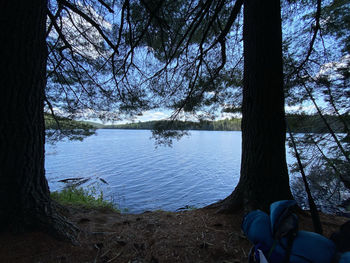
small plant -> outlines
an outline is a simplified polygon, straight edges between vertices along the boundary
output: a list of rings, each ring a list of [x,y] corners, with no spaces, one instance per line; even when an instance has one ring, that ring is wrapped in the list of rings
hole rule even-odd
[[[112,210],[120,212],[116,205],[109,201],[104,200],[103,196],[103,192],[101,190],[97,195],[97,191],[95,187],[92,187],[85,189],[81,187],[70,186],[65,188],[61,191],[56,191],[51,193],[51,198],[59,203],[63,205],[67,205],[80,206],[88,208],[108,208]]]
[[[128,213],[129,212],[129,208],[124,208],[120,210],[122,214],[123,213]]]
[[[168,212],[162,209],[155,209],[157,210],[153,210],[153,212]]]
[[[187,208],[187,210],[194,210],[199,209],[197,207],[193,205],[189,205]]]
[[[185,211],[194,210],[198,209],[196,206],[192,205],[185,205],[185,206],[178,209],[175,211]]]

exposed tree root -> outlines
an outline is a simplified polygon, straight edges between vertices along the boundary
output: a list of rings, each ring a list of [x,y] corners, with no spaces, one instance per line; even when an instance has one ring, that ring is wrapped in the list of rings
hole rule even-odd
[[[256,209],[260,209],[266,212],[268,212],[271,203],[275,201],[287,199],[294,199],[290,193],[282,193],[280,198],[275,198],[271,199],[267,196],[263,196],[260,192],[260,194],[253,190],[247,187],[241,182],[236,188],[229,196],[222,200],[206,207],[209,208],[217,209],[217,213],[223,213],[230,214],[235,213],[243,210],[245,214],[251,211]]]
[[[24,211],[16,211],[19,213],[11,215],[10,220],[8,223],[10,232],[17,233],[21,233],[35,231],[41,231],[50,235],[55,238],[59,240],[68,240],[74,244],[78,243],[77,239],[80,229],[72,223],[63,215],[67,210],[63,207],[55,202],[47,201],[42,203],[38,207],[27,209]]]
[[[68,221],[68,219],[56,211],[51,215],[51,216],[46,219],[42,220],[41,224],[41,228],[45,230],[49,234],[60,240],[68,240],[74,244],[78,244],[78,240],[77,238],[80,231],[80,230],[77,226],[72,223]]]

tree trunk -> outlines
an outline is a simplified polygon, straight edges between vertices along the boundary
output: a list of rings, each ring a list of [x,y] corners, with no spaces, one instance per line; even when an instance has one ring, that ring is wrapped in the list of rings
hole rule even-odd
[[[47,0],[25,1],[11,0],[13,1],[2,1],[0,5],[1,33],[3,35],[1,57],[4,71],[2,72],[0,105],[2,122],[0,133],[1,145],[0,160],[1,164],[0,169],[0,227],[14,231],[25,231],[35,229],[43,230],[59,236],[63,236],[75,230],[61,216],[57,214],[50,199],[49,190],[44,169],[44,147],[45,135],[43,110],[44,104],[44,96],[46,81],[46,66],[47,52],[45,36],[46,32],[46,12]]]
[[[244,5],[244,26],[243,30],[244,44],[244,80],[242,114],[242,156],[240,181],[233,193],[221,203],[223,211],[231,211],[242,207],[257,208],[268,210],[270,203],[284,199],[292,199],[289,182],[285,151],[286,128],[285,124],[284,101],[282,55],[282,32],[281,27],[280,4],[279,0],[245,0]]]

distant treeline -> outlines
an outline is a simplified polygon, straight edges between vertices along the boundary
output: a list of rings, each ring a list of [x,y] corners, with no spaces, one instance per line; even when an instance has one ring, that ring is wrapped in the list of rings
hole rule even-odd
[[[292,132],[305,133],[328,133],[329,130],[323,119],[317,114],[313,115],[299,114],[288,114],[287,119],[288,123],[291,128]],[[326,121],[333,131],[337,133],[344,133],[346,132],[344,128],[344,122],[350,125],[350,115],[342,115],[341,117],[333,115],[323,115]]]
[[[241,131],[241,118],[232,118],[228,119],[213,121],[202,121],[198,122],[186,121],[174,121],[172,125],[173,129],[204,130],[229,131]],[[327,127],[322,119],[319,115],[293,114],[288,114],[286,118],[287,118],[288,123],[291,128],[292,132],[303,133],[325,133],[329,132]],[[157,121],[137,122],[125,124],[113,125],[106,125],[102,128],[109,129],[153,129],[155,125],[164,124],[170,122],[169,121],[162,121]],[[338,116],[329,115],[325,115],[324,117],[334,132],[340,133],[344,132],[344,127]],[[350,125],[350,116],[343,116],[344,120]]]
[[[229,119],[214,121],[201,121],[197,122],[187,121],[170,121],[164,120],[160,121],[156,121],[138,122],[125,124],[115,125],[107,125],[103,127],[106,129],[153,129],[157,125],[162,124],[171,123],[171,127],[175,130],[181,129],[192,130],[209,130],[232,131],[241,131],[241,119],[231,118],[233,119]],[[165,124],[160,126],[166,126]]]
[[[103,128],[103,126],[96,123],[86,122],[82,121],[78,121],[63,117],[57,116],[54,117],[50,114],[46,113],[44,114],[45,124],[45,128],[48,130],[58,130],[56,129],[68,130],[81,129],[86,130],[99,128]],[[100,126],[98,127],[96,125]]]
[[[165,120],[157,121],[137,122],[125,124],[107,125],[91,122],[77,121],[58,117],[61,129],[141,129],[152,130],[156,125],[169,126],[171,121]],[[228,119],[213,121],[207,121],[205,120],[197,122],[189,121],[172,121],[171,125],[172,129],[177,130],[183,129],[190,130],[203,130],[226,131],[241,131],[241,118],[232,118]],[[319,115],[293,114],[287,114],[287,120],[292,132],[303,133],[325,133],[329,132],[327,127],[322,119]],[[323,115],[334,132],[340,133],[344,132],[344,126],[338,116],[328,115]],[[58,125],[51,115],[45,113],[45,123],[47,129],[58,129]],[[350,124],[350,116],[349,115],[341,117],[346,123]]]

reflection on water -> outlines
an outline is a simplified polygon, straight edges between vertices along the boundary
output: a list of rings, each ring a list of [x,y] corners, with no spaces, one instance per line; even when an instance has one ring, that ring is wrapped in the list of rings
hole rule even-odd
[[[52,191],[61,189],[64,185],[60,180],[70,178],[80,177],[93,179],[86,181],[99,184],[106,197],[116,202],[123,208],[127,208],[131,212],[141,212],[147,210],[161,209],[173,211],[182,207],[190,206],[201,207],[224,198],[231,193],[238,181],[239,177],[241,150],[241,132],[211,131],[191,131],[191,136],[185,137],[179,141],[175,141],[173,147],[155,147],[154,141],[150,140],[151,132],[144,130],[97,130],[97,136],[89,137],[82,142],[76,141],[67,141],[59,142],[56,146],[46,145],[46,174]]]

